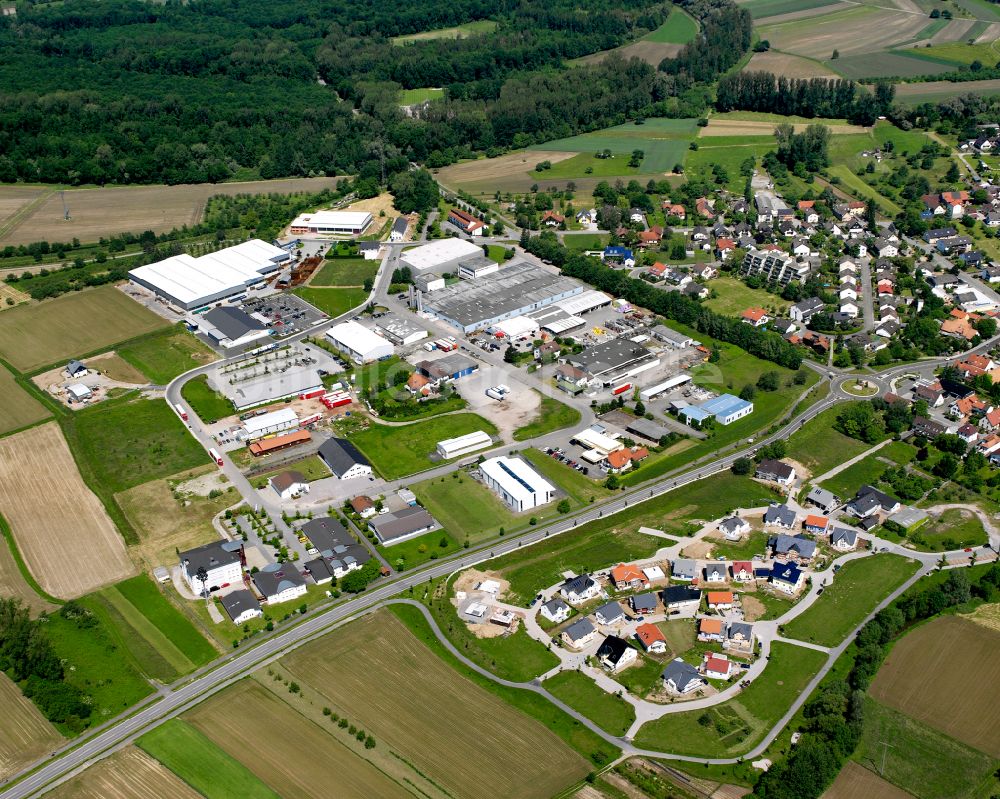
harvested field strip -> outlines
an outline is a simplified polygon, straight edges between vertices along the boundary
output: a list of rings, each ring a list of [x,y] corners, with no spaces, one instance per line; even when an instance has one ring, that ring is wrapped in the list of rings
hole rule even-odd
[[[870,693],[875,699],[994,757],[1000,757],[1000,704],[984,700],[979,690],[970,690],[970,686],[994,686],[1000,677],[1000,660],[996,656],[1000,643],[1000,633],[959,617],[945,616],[921,626],[909,633],[894,646],[871,687]],[[928,685],[936,687],[933,691],[926,690]]]
[[[874,773],[850,760],[843,768],[830,788],[822,795],[822,799],[911,799],[911,794],[897,788]]]
[[[837,77],[837,72],[820,62],[805,57],[782,53],[772,50],[764,53],[755,53],[743,71],[766,71],[774,74],[792,78]]]
[[[135,572],[126,552],[123,541],[99,500],[83,482],[62,433],[56,424],[50,423],[0,440],[0,510],[6,517],[18,546],[32,574],[46,592],[60,598],[77,597],[105,584],[119,580]]]
[[[841,5],[835,0],[748,0],[739,4],[748,9],[755,20],[763,20],[775,16],[799,12],[814,9],[827,9]]]
[[[194,709],[188,716],[190,723],[210,738],[218,747],[243,764],[282,796],[326,797],[331,795],[331,785],[336,785],[335,794],[338,799],[393,799],[411,796],[410,792],[351,751],[334,737],[334,728],[324,729],[304,717],[283,701],[256,683],[244,681]],[[258,733],[261,728],[269,730],[266,738]],[[368,697],[378,693],[372,684]]]
[[[54,190],[50,187],[29,187],[6,185],[0,187],[0,239],[12,230],[21,219],[25,218]]]
[[[700,131],[700,138],[709,138],[723,136],[753,137],[773,135],[777,123],[762,121],[751,121],[711,118],[708,125]],[[865,134],[870,133],[871,129],[858,125],[849,125],[832,123],[818,118],[809,123],[795,125],[794,128],[798,131],[804,130],[810,124],[824,124],[832,135]]]
[[[775,49],[809,57],[823,56],[839,49],[840,57],[875,52],[916,37],[927,24],[927,18],[868,6],[858,6],[847,10],[810,19],[760,26],[760,37],[768,40]]]
[[[4,673],[0,672],[0,705],[3,709],[3,719],[0,723],[0,780],[5,780],[19,770],[40,758],[62,741],[62,737],[41,714],[32,702],[23,695],[19,687]]]
[[[926,102],[936,102],[947,98],[971,94],[983,96],[995,96],[1000,94],[1000,79],[991,79],[987,80],[962,82],[942,81],[931,81],[912,83],[896,83],[896,98],[904,102],[915,104]]]
[[[802,8],[798,10],[769,16],[760,20],[759,24],[778,24],[784,22],[821,16],[834,13],[851,7],[856,4],[847,2],[834,2],[823,5],[810,8]]]
[[[63,296],[34,305],[20,306],[0,314],[0,355],[21,372],[30,372],[45,366],[107,348],[114,344],[167,326],[168,322],[131,299],[113,286],[108,285]]]
[[[0,549],[0,595],[19,599],[34,612],[48,612],[56,607],[57,598],[47,595],[43,596],[43,591],[25,564],[6,519],[0,513],[0,531],[3,537],[3,545]]]
[[[71,219],[64,219],[63,202],[60,193],[50,191],[19,218],[18,224],[7,230],[0,229],[0,243],[17,245],[52,239],[55,230],[60,241],[69,241],[75,237],[84,242],[95,242],[101,238],[128,231],[138,233],[148,230],[161,234],[175,228],[200,222],[208,199],[216,195],[318,192],[335,186],[339,177],[322,177],[236,183],[165,186],[140,186],[75,189],[65,191],[65,201],[70,210]]]
[[[939,74],[953,71],[955,66],[945,63],[911,55],[916,51],[906,50],[889,52],[865,53],[843,56],[834,61],[824,62],[829,66],[836,69],[840,74],[851,78],[880,77],[914,77]]]
[[[419,642],[393,614],[382,612],[365,617],[286,656],[281,664],[300,681],[321,693],[342,715],[354,720],[401,754],[456,796],[494,795],[546,799],[584,776],[588,765],[548,730],[458,674]],[[465,766],[478,753],[503,750],[504,758],[478,758],[476,770]],[[508,763],[518,763],[517,769],[508,768]],[[536,754],[543,751],[547,754],[542,760]]]
[[[159,799],[199,799],[202,795],[188,785],[151,757],[139,749],[130,746],[98,762],[76,777],[45,794],[50,799],[148,799],[153,796]]]
[[[993,22],[987,24],[985,28],[980,32],[975,40],[975,44],[987,43],[991,43],[1000,38],[1000,23]]]
[[[0,395],[3,399],[0,403],[0,436],[35,423],[51,416],[49,410],[17,383],[13,374],[0,364]]]
[[[179,719],[171,719],[142,736],[137,742],[139,746],[207,799],[228,799],[234,795],[248,799],[279,799],[277,795],[261,781],[248,769],[217,746],[211,740],[189,724]]]

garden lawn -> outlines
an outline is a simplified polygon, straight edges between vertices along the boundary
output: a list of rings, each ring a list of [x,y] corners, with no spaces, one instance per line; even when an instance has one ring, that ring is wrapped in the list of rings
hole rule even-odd
[[[838,465],[860,454],[871,446],[863,442],[849,437],[834,429],[835,418],[844,410],[845,404],[838,404],[815,417],[789,437],[787,445],[787,457],[798,461],[815,476],[822,475]]]
[[[139,399],[135,394],[121,401],[106,401],[62,418],[60,422],[84,478],[90,485],[92,478],[115,494],[154,479],[167,477],[209,462],[208,456],[195,439],[191,437],[174,411],[162,400]]]
[[[594,722],[603,729],[612,735],[621,736],[625,734],[635,719],[635,712],[633,706],[624,700],[601,689],[590,677],[575,671],[563,671],[543,682],[543,687],[556,697]]]
[[[528,424],[516,429],[513,433],[514,440],[521,441],[532,439],[554,431],[578,424],[581,418],[581,414],[577,409],[550,397],[542,396],[538,416]]]
[[[624,686],[626,690],[634,696],[644,697],[659,683],[666,662],[645,655],[640,651],[636,664],[617,673],[608,675],[614,680]],[[635,646],[634,642],[629,642]]]
[[[210,739],[184,721],[174,718],[153,729],[137,740],[137,745],[168,768],[184,781],[209,799],[226,799],[237,796],[247,799],[279,799],[277,795],[248,769],[221,749]]]
[[[361,288],[322,288],[298,287],[292,292],[325,313],[332,318],[336,318],[362,305],[369,295]]]
[[[768,533],[754,530],[747,537],[738,542],[712,539],[714,557],[725,556],[729,561],[742,560],[751,560],[754,555],[763,554],[767,547]]]
[[[210,362],[216,359],[215,353],[181,325],[167,330],[151,334],[118,347],[116,351],[118,355],[145,375],[154,384],[165,385],[181,374],[202,364]]]
[[[813,605],[783,627],[783,636],[792,639],[797,639],[831,647],[837,645],[874,610],[881,601],[917,571],[918,563],[898,555],[882,554],[850,561],[843,566]]]
[[[437,442],[481,430],[493,436],[497,431],[494,425],[478,415],[469,413],[458,413],[445,416],[433,417],[423,421],[405,425],[391,426],[374,423],[367,429],[351,435],[351,439],[368,458],[385,479],[396,479],[428,469],[442,462],[432,462],[430,456],[434,454]]]
[[[300,472],[307,482],[330,477],[329,469],[318,455],[312,455],[301,460],[285,464],[280,467],[253,477],[252,481],[259,490],[266,487],[269,478],[286,471],[293,470]]]
[[[826,655],[818,651],[776,641],[771,648],[770,660],[764,672],[744,691],[735,698],[706,710],[696,710],[669,714],[642,726],[635,740],[637,746],[668,752],[705,757],[729,757],[745,752],[764,736],[784,714],[826,660]]]
[[[220,393],[209,387],[206,375],[200,375],[186,382],[181,389],[181,396],[199,418],[207,424],[213,424],[233,414],[234,408],[231,402]]]
[[[374,280],[380,264],[379,260],[368,260],[362,257],[355,258],[337,258],[326,260],[320,270],[314,274],[309,283],[310,287],[326,287],[363,286],[366,280]]]

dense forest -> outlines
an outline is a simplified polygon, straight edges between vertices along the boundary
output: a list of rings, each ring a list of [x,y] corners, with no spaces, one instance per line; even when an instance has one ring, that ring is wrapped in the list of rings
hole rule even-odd
[[[57,4],[19,3],[17,15],[0,19],[0,181],[85,183],[214,182],[235,178],[351,173],[382,183],[414,161],[440,166],[477,151],[490,153],[649,115],[690,116],[702,114],[711,98],[711,83],[747,51],[751,39],[750,16],[730,0],[682,0],[679,4],[700,21],[702,35],[657,69],[640,61],[609,57],[599,65],[567,67],[568,59],[627,43],[662,24],[673,5],[661,0],[513,0],[487,4],[482,0],[429,0],[415,9],[348,0],[332,6],[319,0],[198,0],[157,4],[125,0],[70,0]],[[393,36],[483,19],[495,21],[496,28],[460,38],[394,43]],[[399,109],[400,89],[443,86],[444,98],[416,117]]]
[[[894,84],[886,81],[876,82],[874,92],[867,91],[851,80],[818,78],[799,79],[776,76],[770,72],[750,71],[724,76],[718,82],[716,108],[721,111],[746,110],[807,117],[846,118],[858,124],[872,125],[879,115],[886,114],[891,107],[895,92]]]

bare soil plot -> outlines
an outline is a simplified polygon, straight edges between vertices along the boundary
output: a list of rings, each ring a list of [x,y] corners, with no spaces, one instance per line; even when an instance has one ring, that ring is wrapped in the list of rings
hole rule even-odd
[[[533,170],[536,164],[546,160],[555,163],[574,157],[575,152],[551,152],[536,150],[528,150],[509,154],[494,158],[463,162],[440,169],[436,173],[441,181],[447,185],[456,185],[479,182],[486,182],[514,176],[522,177]]]
[[[933,44],[961,41],[964,40],[965,34],[976,24],[976,20],[972,19],[951,19],[947,25],[928,40]]]
[[[18,215],[27,212],[32,203],[40,202],[52,189],[44,186],[33,187],[5,185],[0,187],[0,236],[15,220]]]
[[[38,759],[62,742],[63,738],[41,714],[32,702],[23,695],[17,685],[4,674],[0,672],[0,706],[4,711],[0,726],[0,780],[5,780],[14,773]]]
[[[898,788],[862,766],[852,761],[848,761],[830,788],[822,795],[821,799],[910,799],[912,795]]]
[[[761,37],[769,40],[775,49],[809,57],[829,58],[834,50],[839,50],[841,56],[876,52],[913,38],[927,25],[926,17],[870,7],[857,7],[818,18],[764,26],[760,30]]]
[[[30,302],[31,298],[28,294],[17,289],[6,282],[0,283],[0,310],[5,310],[22,303]]]
[[[231,756],[242,763],[282,796],[322,797],[335,796],[339,799],[392,799],[410,797],[410,792],[387,777],[336,739],[334,728],[325,729],[305,718],[283,701],[253,682],[244,681],[194,709],[186,719]]]
[[[852,7],[855,3],[840,2],[809,8],[801,9],[759,19],[759,24],[772,24],[814,17],[834,13],[838,11]],[[766,53],[762,53],[758,55],[766,55]]]
[[[779,53],[772,50],[767,52],[754,54],[747,65],[744,71],[763,71],[791,78],[833,78],[838,77],[835,73],[820,63],[810,59],[785,53]]]
[[[369,233],[374,231],[380,223],[379,220],[379,214],[384,211],[387,216],[394,216],[398,215],[394,208],[394,198],[390,193],[386,192],[375,197],[359,200],[343,208],[342,210],[349,211],[366,211],[371,213],[375,219],[372,230],[366,231]]]
[[[151,230],[156,233],[167,232],[176,227],[200,222],[208,199],[212,196],[241,194],[315,192],[336,186],[337,176],[239,183],[97,188],[66,190],[65,199],[71,218],[65,221],[62,197],[57,191],[8,230],[0,229],[0,243],[17,245],[46,240],[69,241],[75,237],[86,243],[126,231],[137,232]]]
[[[918,627],[895,645],[870,688],[870,695],[882,703],[995,757],[1000,757],[1000,704],[986,700],[982,689],[996,684],[1000,676],[1000,633],[961,617],[947,616]]]
[[[50,415],[49,410],[18,384],[13,376],[7,369],[0,367],[0,420],[0,435],[26,426],[46,418]]]
[[[521,799],[548,799],[587,773],[588,764],[547,729],[463,678],[418,641],[396,617],[384,611],[365,617],[290,654],[281,663],[291,673],[324,696],[341,714],[359,723],[456,796],[515,796]]]
[[[989,24],[975,40],[974,44],[988,44],[1000,39],[1000,23],[993,22]]]
[[[66,295],[34,305],[20,306],[0,315],[0,354],[18,370],[26,372],[96,350],[168,326],[168,322],[133,300],[113,286],[109,285]]]
[[[58,424],[49,423],[0,440],[0,510],[6,518],[29,570],[44,590],[60,598],[78,597],[100,586],[120,580],[135,573],[121,537],[99,500],[83,482]]]
[[[132,745],[98,762],[71,780],[45,795],[51,799],[147,799],[154,796],[160,799],[200,799],[201,795],[164,766],[141,750]]]
[[[1000,93],[1000,79],[965,82],[937,81],[931,81],[919,83],[896,83],[896,95],[898,99],[912,103],[935,102],[949,97],[960,96],[970,94],[984,96],[992,96]]]
[[[95,369],[106,375],[110,380],[131,385],[146,385],[150,382],[143,373],[135,367],[113,352],[108,352],[88,359],[88,367]]]
[[[766,121],[756,121],[719,118],[710,118],[707,126],[701,129],[700,137],[737,136],[763,136],[773,134],[777,123]],[[832,135],[865,134],[871,133],[871,129],[861,125],[839,124],[824,123]],[[805,124],[799,124],[794,126],[798,130],[803,130],[809,125]]]

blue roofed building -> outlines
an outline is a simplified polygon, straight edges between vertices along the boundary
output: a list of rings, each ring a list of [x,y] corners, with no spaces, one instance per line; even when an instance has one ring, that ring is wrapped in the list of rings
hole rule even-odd
[[[631,249],[619,245],[607,246],[602,253],[602,260],[606,262],[624,265],[630,267],[635,265],[634,255]]]
[[[690,405],[683,408],[679,411],[679,415],[684,421],[697,427],[707,419],[711,418],[711,414],[698,406]]]
[[[723,425],[727,425],[752,413],[754,409],[753,403],[730,394],[723,394],[705,402],[700,406],[702,410],[715,417],[716,421]]]

